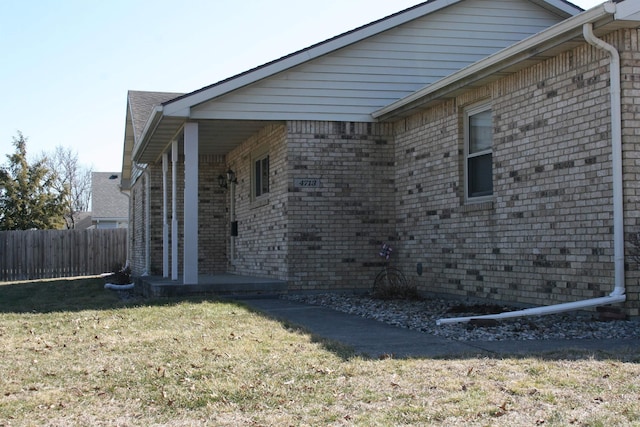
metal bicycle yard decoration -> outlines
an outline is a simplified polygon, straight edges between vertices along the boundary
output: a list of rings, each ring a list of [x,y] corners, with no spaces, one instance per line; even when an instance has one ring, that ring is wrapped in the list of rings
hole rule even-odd
[[[382,299],[405,298],[412,295],[415,291],[409,284],[403,272],[398,268],[391,266],[390,260],[393,249],[389,244],[383,243],[380,251],[378,255],[385,259],[383,269],[379,272],[375,278],[372,293],[374,297]]]

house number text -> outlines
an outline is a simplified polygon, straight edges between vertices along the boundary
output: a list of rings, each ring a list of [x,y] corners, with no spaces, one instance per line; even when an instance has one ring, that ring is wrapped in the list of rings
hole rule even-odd
[[[294,179],[294,186],[297,188],[316,188],[320,187],[320,179],[316,178],[298,178]]]

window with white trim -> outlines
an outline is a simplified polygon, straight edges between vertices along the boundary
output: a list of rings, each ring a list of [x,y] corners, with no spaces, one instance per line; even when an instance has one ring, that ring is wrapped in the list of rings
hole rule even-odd
[[[465,111],[465,171],[466,187],[465,192],[467,201],[482,201],[490,199],[493,193],[493,178],[492,155],[493,138],[492,115],[491,109],[489,104],[484,104],[470,108]]]
[[[268,193],[269,193],[269,156],[268,151],[258,156],[254,157],[253,162],[253,194],[254,198],[258,198]]]

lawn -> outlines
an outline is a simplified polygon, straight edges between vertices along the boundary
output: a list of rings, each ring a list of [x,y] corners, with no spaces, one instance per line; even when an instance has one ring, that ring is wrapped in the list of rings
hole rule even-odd
[[[235,303],[205,299],[177,300],[122,300],[112,291],[105,291],[99,278],[0,284],[0,426],[60,425],[71,426],[229,425],[266,426],[334,425],[383,426],[418,425],[469,426],[617,426],[640,425],[640,354],[591,354],[587,352],[559,352],[540,358],[478,358],[379,360],[354,355],[348,348],[312,336],[295,327],[265,317]]]

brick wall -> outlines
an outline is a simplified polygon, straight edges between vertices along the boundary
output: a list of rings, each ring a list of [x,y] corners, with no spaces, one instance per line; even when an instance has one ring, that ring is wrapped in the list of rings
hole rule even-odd
[[[129,201],[130,205],[129,214],[129,242],[128,253],[130,265],[133,275],[140,275],[144,273],[145,263],[145,206],[144,202],[145,198],[145,191],[144,180],[141,176],[131,188]]]
[[[288,148],[289,170],[287,181],[289,196],[288,211],[289,215],[288,232],[289,250],[288,261],[292,288],[315,289],[342,288],[370,288],[380,267],[379,246],[382,241],[395,242],[394,170],[395,164],[391,126],[380,124],[324,122],[289,122],[288,127]],[[295,186],[296,179],[317,179],[320,183],[319,187]]]
[[[398,227],[401,261],[423,290],[532,304],[548,304],[604,296],[613,290],[612,195],[608,59],[603,52],[585,45],[561,55],[396,123],[397,148]],[[464,144],[462,116],[465,107],[483,100],[491,102],[494,128],[493,153],[494,201],[477,204],[464,204]],[[636,200],[638,161],[634,138],[638,135],[637,97],[638,93],[638,74],[637,31],[624,31],[609,36],[607,40],[625,51],[623,68],[625,125],[625,172],[628,179],[625,190],[626,225],[629,230],[638,228]],[[639,315],[637,274],[627,274],[637,278],[628,285],[629,314]],[[425,271],[421,277],[415,273],[417,263],[424,263]]]
[[[199,271],[203,274],[227,272],[227,246],[229,239],[228,199],[229,195],[228,191],[220,187],[218,183],[218,175],[225,175],[227,170],[224,156],[205,155],[200,157],[199,163]]]
[[[393,148],[390,125],[296,121],[285,124],[268,126],[229,155],[229,165],[237,174],[236,205],[239,235],[236,241],[236,259],[231,269],[241,274],[264,275],[289,281],[291,289],[317,289],[370,287],[380,260],[376,257],[379,241],[395,240],[394,209]],[[270,158],[270,190],[268,196],[260,200],[253,200],[251,194],[251,170],[255,153],[261,152],[267,146]],[[320,186],[304,188],[295,184],[297,179],[317,179]]]
[[[267,126],[228,155],[228,165],[236,174],[238,181],[235,191],[236,220],[238,221],[238,234],[235,245],[236,257],[229,270],[242,274],[269,277],[286,280],[289,274],[286,261],[287,247],[287,213],[286,154],[285,149],[286,127],[280,123]],[[270,161],[269,192],[259,200],[253,200],[251,191],[252,185],[251,172],[255,153],[268,149]]]
[[[198,262],[200,274],[213,274],[227,271],[228,212],[227,203],[228,193],[219,187],[217,176],[226,172],[225,160],[224,156],[204,155],[199,157],[199,258]],[[162,163],[157,162],[147,166],[146,172],[150,180],[149,184],[151,221],[150,236],[150,275],[162,275],[163,261],[163,217],[163,198]],[[145,198],[146,188],[145,179],[142,175],[133,185],[130,202],[132,206],[130,222],[130,256],[133,273],[140,276],[145,270]],[[182,210],[184,199],[184,157],[180,156],[177,163],[177,190],[178,248],[178,270],[182,275],[183,255],[183,234],[184,224]],[[171,162],[169,162],[169,169],[167,177],[167,202],[169,230],[169,246],[171,243],[171,222],[172,190]],[[171,264],[171,255],[168,260]]]
[[[150,182],[149,188],[150,192],[150,210],[151,214],[150,240],[150,269],[149,274],[154,275],[162,275],[162,269],[163,239],[162,241],[163,221],[162,215],[163,203],[162,196],[163,192],[162,173],[162,164],[159,163],[148,166],[147,171]],[[170,176],[167,183],[170,187]],[[168,205],[170,208],[170,200]]]
[[[640,142],[640,30],[626,30],[613,34],[617,38],[616,44],[621,51],[621,78],[623,158],[624,192],[625,222],[625,231],[628,250],[633,247],[628,243],[631,236],[640,232],[640,151],[638,143]],[[626,277],[627,311],[634,316],[640,315],[640,265],[629,256],[626,263],[627,267]]]

